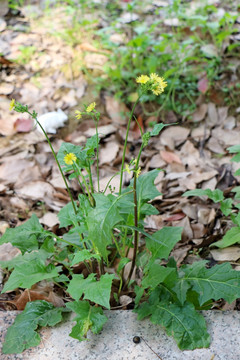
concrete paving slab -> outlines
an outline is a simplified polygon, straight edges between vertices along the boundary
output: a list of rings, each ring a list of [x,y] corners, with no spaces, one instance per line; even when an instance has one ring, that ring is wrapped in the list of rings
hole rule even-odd
[[[83,360],[158,360],[159,358],[163,360],[240,360],[240,314],[236,311],[229,312],[215,311],[210,311],[202,312],[207,322],[208,328],[212,341],[210,348],[206,349],[199,349],[192,351],[180,351],[173,339],[167,336],[161,327],[154,325],[147,319],[140,321],[136,320],[137,315],[130,311],[106,311],[109,320],[105,325],[101,333],[97,335],[89,334],[89,340],[84,342],[80,342],[68,336],[71,330],[73,322],[68,321],[53,328],[45,328],[41,330],[41,336],[42,340],[39,346],[25,351],[21,354],[13,355],[0,355],[1,360]],[[13,322],[17,312],[0,312],[0,339],[2,343],[7,328]],[[141,336],[141,342],[137,345],[133,341],[134,336]]]

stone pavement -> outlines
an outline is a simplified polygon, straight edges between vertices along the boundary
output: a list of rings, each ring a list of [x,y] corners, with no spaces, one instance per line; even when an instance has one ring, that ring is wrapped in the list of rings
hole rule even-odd
[[[0,355],[0,360],[18,360],[22,359],[27,360],[156,360],[160,359],[165,360],[240,360],[240,313],[236,311],[230,311],[226,312],[218,311],[205,311],[203,314],[207,321],[208,330],[212,339],[211,347],[207,349],[199,349],[192,351],[180,351],[172,338],[168,337],[160,327],[152,324],[148,319],[141,321],[136,321],[136,315],[130,311],[106,311],[109,320],[105,325],[101,333],[97,335],[88,334],[89,341],[81,342],[68,336],[70,332],[73,323],[68,321],[53,328],[45,328],[41,330],[41,334],[42,342],[38,347],[27,350],[22,354],[10,355]],[[8,326],[13,322],[16,312],[0,312],[0,339],[2,343],[4,335]],[[140,336],[142,341],[136,345],[133,341],[133,336]]]

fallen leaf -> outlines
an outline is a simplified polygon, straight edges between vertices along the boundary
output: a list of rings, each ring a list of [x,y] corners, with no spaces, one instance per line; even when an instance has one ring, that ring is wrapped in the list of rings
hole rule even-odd
[[[39,219],[40,223],[47,226],[49,228],[51,228],[57,224],[59,224],[59,220],[56,214],[52,212],[48,212],[46,213],[45,213],[43,217]]]
[[[26,119],[22,118],[18,118],[15,122],[14,124],[14,128],[16,132],[30,132],[28,131],[32,130],[34,123],[32,119],[30,118]]]
[[[115,97],[106,96],[105,99],[106,106],[106,110],[108,114],[114,123],[119,124],[125,125],[127,123],[128,119],[127,114],[129,111],[125,104],[114,98]]]
[[[103,138],[115,132],[116,132],[116,126],[109,124],[110,125],[99,126],[98,129],[99,138]],[[96,129],[94,128],[89,128],[88,130],[84,131],[84,135],[88,137],[90,137],[96,134]]]
[[[204,94],[207,92],[209,86],[209,82],[207,77],[206,74],[203,78],[198,81],[197,87],[200,92]]]
[[[114,141],[110,141],[105,144],[105,146],[100,148],[99,157],[99,164],[101,165],[107,163],[111,163],[116,157],[118,153],[119,149],[119,144]]]
[[[175,214],[169,217],[164,220],[166,222],[178,221],[182,219],[186,216],[184,213],[180,212],[180,213]]]
[[[192,115],[192,120],[193,122],[197,122],[202,121],[205,117],[207,112],[208,106],[208,105],[204,103],[200,105],[197,109]]]
[[[211,255],[213,256],[214,260],[219,261],[230,261],[234,262],[240,259],[240,248],[236,246],[232,246],[230,247],[226,247],[228,248],[210,250]]]
[[[176,146],[180,145],[181,143],[185,142],[191,130],[180,126],[171,126],[162,131],[160,136],[160,140],[161,144],[167,146],[169,149],[174,150]]]
[[[144,133],[144,127],[142,117],[140,114],[137,119],[137,121],[135,121],[134,126],[132,130],[133,134],[133,138],[136,140],[140,138],[141,138],[141,132],[139,128],[139,126],[140,126],[143,133]]]
[[[160,151],[161,158],[162,158],[166,163],[171,164],[175,162],[175,163],[182,164],[182,163],[179,157],[175,153],[167,151]]]

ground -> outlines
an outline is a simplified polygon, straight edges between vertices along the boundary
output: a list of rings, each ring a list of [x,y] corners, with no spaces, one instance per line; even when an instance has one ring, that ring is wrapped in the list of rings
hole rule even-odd
[[[12,9],[3,0],[0,12],[0,64],[1,68],[0,103],[0,232],[20,224],[36,213],[44,226],[61,235],[64,230],[58,228],[57,212],[70,200],[45,138],[26,115],[10,112],[9,105],[12,97],[41,115],[60,109],[66,114],[68,119],[61,128],[56,125],[56,134],[49,134],[56,152],[64,140],[81,146],[95,131],[94,123],[90,118],[76,119],[74,110],[82,110],[84,105],[95,101],[97,110],[101,112],[99,131],[101,138],[100,163],[101,191],[105,188],[109,179],[120,167],[129,111],[136,97],[137,85],[134,79],[149,69],[156,69],[152,64],[161,58],[165,74],[167,65],[175,66],[176,77],[169,75],[168,86],[174,88],[161,101],[151,97],[136,108],[135,115],[143,130],[150,130],[153,123],[163,122],[172,125],[164,129],[159,137],[150,140],[149,145],[144,151],[140,165],[143,172],[157,168],[163,169],[156,181],[157,188],[162,194],[153,201],[160,214],[148,216],[146,220],[148,231],[166,226],[183,226],[182,241],[176,245],[172,253],[178,264],[191,263],[201,258],[209,260],[211,264],[229,261],[238,269],[240,252],[237,246],[220,249],[208,247],[221,238],[232,225],[231,220],[220,211],[219,204],[203,198],[181,196],[186,190],[220,188],[226,196],[232,197],[231,189],[238,184],[240,178],[234,175],[239,166],[236,162],[231,162],[232,156],[227,150],[230,146],[239,145],[239,127],[240,110],[237,98],[239,93],[240,60],[237,50],[239,46],[239,8],[235,2],[208,1],[207,5],[216,9],[209,19],[196,17],[195,12],[201,4],[197,1],[189,1],[189,17],[185,26],[176,0],[170,12],[167,1],[133,3],[125,1],[97,3],[97,1],[79,8],[61,3],[47,5],[42,1]],[[136,156],[141,144],[141,135],[138,127],[133,121],[128,142],[126,163]],[[226,12],[234,20],[228,24],[229,32],[220,43],[218,37],[225,22],[220,23]],[[16,254],[16,249],[11,250],[8,245],[2,245],[0,260],[6,260]],[[79,191],[79,187],[76,181],[68,181],[75,197]],[[175,47],[169,50],[161,35],[168,40],[167,33]],[[197,36],[201,38],[198,53],[192,53]],[[146,54],[151,47],[151,64],[146,62],[147,56],[140,51],[145,48]],[[220,25],[215,32],[206,27],[208,22]],[[17,304],[0,302],[0,307],[7,309]],[[169,61],[166,55],[175,51],[177,56]],[[110,62],[116,60],[121,55],[121,63],[116,66]],[[130,176],[125,172],[124,184],[129,184]],[[176,59],[187,55],[187,59],[178,63]],[[117,178],[112,185],[117,191],[118,183]],[[147,40],[148,30],[153,44]],[[117,68],[121,67],[121,74],[117,75]],[[135,21],[140,22],[136,30]],[[165,48],[158,47],[159,41]],[[8,295],[1,295],[4,301]],[[194,20],[198,25],[194,29]]]

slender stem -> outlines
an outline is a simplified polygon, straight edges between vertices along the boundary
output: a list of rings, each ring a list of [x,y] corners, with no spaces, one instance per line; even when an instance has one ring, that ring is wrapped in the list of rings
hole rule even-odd
[[[76,169],[84,184],[87,192],[88,194],[88,198],[91,206],[93,207],[95,206],[95,202],[94,198],[93,198],[88,186],[88,185],[85,178],[82,173],[80,168],[75,162]]]
[[[74,212],[77,214],[77,212],[75,204],[69,187],[67,183],[66,179],[64,175],[56,154],[53,148],[50,140],[46,132],[39,121],[38,122],[37,117],[32,115],[28,110],[27,112],[28,114],[35,119],[39,126],[43,132],[46,138],[51,150],[58,167],[64,182],[67,190],[70,197]]]
[[[98,128],[98,123],[96,120],[95,123],[96,130],[97,146],[96,156],[97,164],[97,180],[98,188],[98,192],[100,192],[100,186],[99,171],[99,143]]]
[[[137,230],[134,230],[134,249],[132,262],[130,270],[127,281],[126,282],[124,288],[128,288],[127,287],[131,279],[134,269],[136,261],[138,246],[139,234]],[[134,202],[135,206],[134,211],[134,224],[137,229],[138,226],[138,215],[137,198],[136,185],[136,181],[137,177],[136,176],[136,172],[134,172],[134,184],[133,188],[134,198]]]
[[[94,190],[92,178],[91,166],[89,162],[89,166],[90,167],[86,168],[86,170],[89,176],[89,180],[92,194],[94,193]]]
[[[139,95],[138,98],[134,104],[130,115],[127,127],[126,136],[123,151],[122,162],[121,167],[120,180],[119,191],[119,195],[121,195],[122,188],[123,176],[123,170],[124,166],[125,158],[126,151],[128,138],[130,126],[133,115],[135,108],[141,97],[141,95]]]

